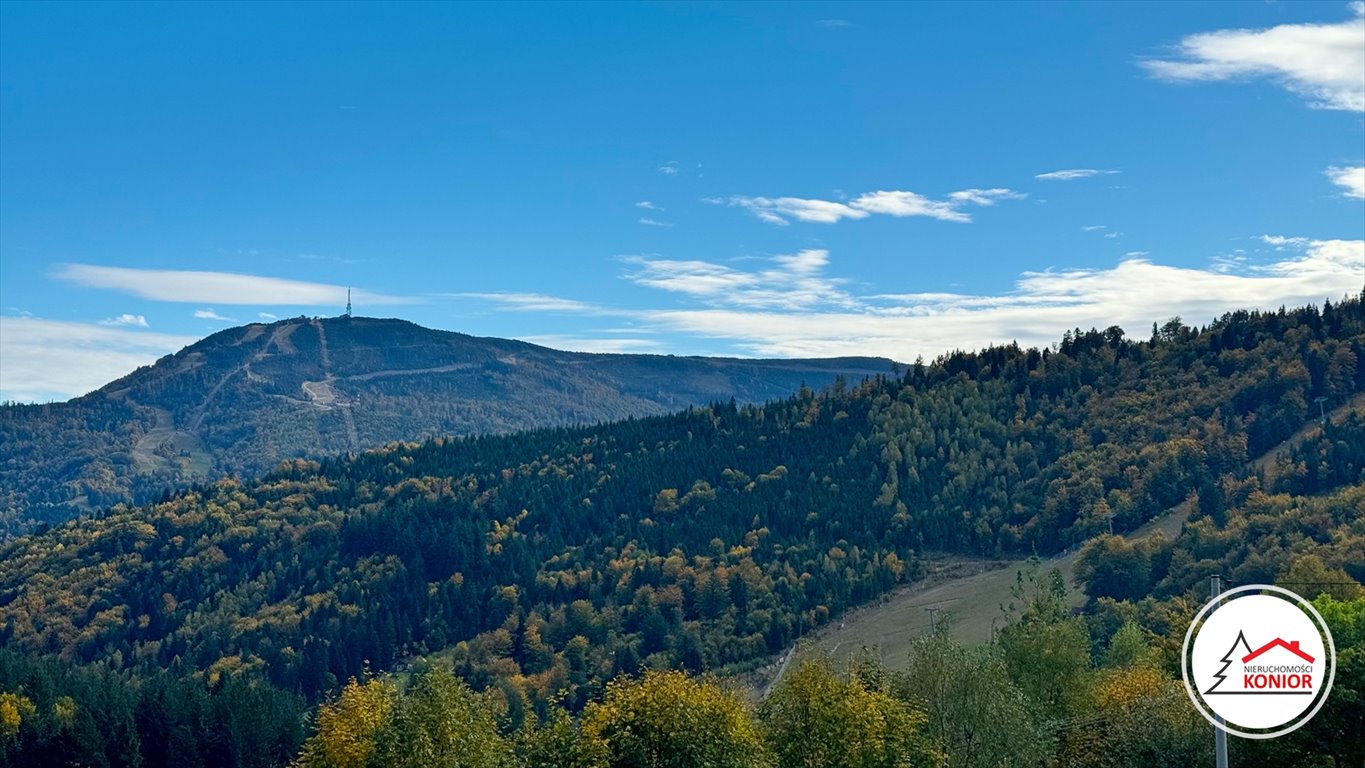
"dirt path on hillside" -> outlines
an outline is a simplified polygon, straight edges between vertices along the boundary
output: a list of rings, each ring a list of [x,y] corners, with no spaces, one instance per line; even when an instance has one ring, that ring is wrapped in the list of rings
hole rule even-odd
[[[312,324],[319,336],[319,353],[321,365],[325,377],[322,382],[307,382],[302,385],[307,395],[320,405],[324,404],[337,407],[341,413],[348,438],[348,449],[353,452],[359,449],[360,442],[351,409],[352,405],[348,398],[338,396],[332,384],[337,378],[332,372],[325,329],[319,320],[313,319]]]
[[[781,678],[793,658],[808,649],[819,649],[841,664],[862,648],[875,648],[884,665],[893,670],[903,668],[912,640],[930,631],[930,607],[938,610],[940,620],[950,620],[955,638],[970,644],[989,642],[1003,618],[1002,607],[1010,602],[1019,571],[1027,565],[1028,559],[1000,560],[975,559],[957,556],[931,560],[929,577],[886,594],[880,600],[848,611],[839,622],[826,625],[798,641],[797,645],[784,651],[777,661],[751,675],[751,689],[763,697]],[[1193,511],[1191,502],[1185,501],[1125,536],[1129,541],[1143,541],[1159,533],[1169,540],[1176,538]],[[1075,585],[1075,568],[1080,546],[1039,562],[1041,572],[1059,569],[1068,584],[1071,605],[1081,606],[1085,597]],[[1276,456],[1299,443],[1317,436],[1322,428],[1316,418],[1285,441],[1248,463],[1252,469],[1262,472],[1273,466]],[[1328,414],[1328,418],[1340,423],[1350,411],[1365,413],[1365,393],[1361,393]]]
[[[1276,459],[1291,447],[1319,434],[1322,428],[1320,418],[1315,418],[1290,437],[1251,462],[1252,469],[1258,473],[1265,474],[1274,467]],[[1327,417],[1335,424],[1343,423],[1350,412],[1365,415],[1365,391],[1355,395],[1343,405],[1327,413]]]
[[[173,421],[170,412],[161,408],[153,408],[155,415],[155,425],[138,439],[131,451],[137,473],[151,473],[163,467],[167,462],[155,453],[156,449],[173,436]]]

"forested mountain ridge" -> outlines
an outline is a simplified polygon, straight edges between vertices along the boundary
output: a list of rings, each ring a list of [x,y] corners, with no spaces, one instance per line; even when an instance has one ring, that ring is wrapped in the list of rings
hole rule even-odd
[[[182,716],[210,722],[224,701],[250,702],[250,716],[325,696],[350,677],[436,651],[475,687],[494,691],[516,723],[560,700],[574,709],[600,695],[604,680],[645,669],[742,670],[844,611],[916,576],[927,549],[968,553],[1049,552],[1086,541],[1109,526],[1126,531],[1196,493],[1202,519],[1218,520],[1220,504],[1258,503],[1245,462],[1303,426],[1320,396],[1331,406],[1365,389],[1365,313],[1357,297],[1339,304],[1270,313],[1232,313],[1200,331],[1172,320],[1143,341],[1128,341],[1120,329],[1069,333],[1054,350],[1025,350],[1010,346],[950,355],[892,376],[755,406],[720,405],[596,426],[394,445],[352,456],[290,463],[258,481],[219,481],[160,503],[59,525],[0,547],[0,643],[14,652],[125,679],[132,697],[157,696],[160,720],[134,728],[142,742],[163,743]],[[1329,489],[1362,484],[1350,423],[1346,433],[1276,472],[1275,487]],[[266,746],[299,737],[279,717],[238,723],[238,754],[279,755]]]
[[[522,342],[432,330],[399,320],[340,317],[291,319],[223,330],[83,397],[65,403],[0,406],[0,534],[21,532],[36,522],[54,522],[118,502],[143,503],[174,489],[234,473],[254,476],[285,460],[377,447],[391,441],[450,435],[502,433],[547,426],[584,424],[665,413],[717,401],[759,402],[788,396],[804,384],[820,388],[842,375],[854,381],[891,371],[893,362],[881,359],[757,360],[563,352]]]

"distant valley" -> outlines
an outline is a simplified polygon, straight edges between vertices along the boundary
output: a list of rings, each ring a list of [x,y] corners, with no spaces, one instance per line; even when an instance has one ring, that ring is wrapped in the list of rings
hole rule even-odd
[[[396,319],[338,317],[293,319],[226,329],[80,398],[60,404],[0,406],[0,536],[121,502],[141,503],[172,489],[230,474],[255,475],[291,458],[322,456],[441,435],[493,434],[663,414],[714,402],[754,403],[786,397],[804,385],[819,389],[842,376],[853,382],[893,371],[893,361],[876,358],[766,360],[563,352],[523,342],[434,330]]]

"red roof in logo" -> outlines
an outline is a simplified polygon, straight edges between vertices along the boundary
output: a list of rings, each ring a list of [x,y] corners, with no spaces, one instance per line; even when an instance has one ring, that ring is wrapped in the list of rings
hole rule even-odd
[[[1281,647],[1286,649],[1298,656],[1308,663],[1314,663],[1314,658],[1301,650],[1299,641],[1287,642],[1281,638],[1276,638],[1258,649],[1250,653],[1242,658],[1242,662],[1246,663],[1260,656],[1276,647]]]

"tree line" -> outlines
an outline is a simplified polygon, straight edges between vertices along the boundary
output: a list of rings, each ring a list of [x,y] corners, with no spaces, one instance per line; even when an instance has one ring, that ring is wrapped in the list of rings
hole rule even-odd
[[[257,481],[222,480],[140,507],[125,507],[46,528],[0,546],[0,647],[14,671],[0,689],[20,696],[17,679],[48,679],[83,711],[128,712],[128,719],[100,723],[92,734],[131,734],[117,745],[151,764],[282,764],[309,735],[302,714],[368,674],[442,665],[497,707],[513,732],[603,702],[613,681],[671,669],[694,676],[743,674],[848,609],[922,576],[926,558],[943,551],[988,557],[1057,552],[1112,529],[1120,535],[1189,498],[1199,508],[1182,546],[1131,545],[1105,537],[1090,546],[1086,589],[1104,626],[1085,635],[1090,659],[1129,620],[1159,652],[1199,579],[1216,567],[1232,578],[1277,577],[1301,555],[1320,554],[1324,568],[1348,567],[1359,537],[1279,529],[1279,556],[1260,534],[1284,505],[1318,509],[1302,518],[1317,525],[1354,503],[1359,480],[1351,431],[1326,436],[1298,458],[1318,486],[1276,489],[1298,470],[1260,477],[1246,461],[1303,427],[1320,395],[1335,409],[1365,387],[1357,356],[1365,353],[1365,315],[1359,298],[1333,305],[1227,316],[1201,330],[1171,321],[1140,342],[1115,329],[1068,333],[1055,348],[1025,350],[1012,345],[952,355],[858,384],[839,384],[759,406],[718,404],[666,416],[495,437],[439,438],[319,461],[291,460]],[[1062,677],[1013,671],[1019,684],[1066,704],[1048,685]],[[1333,496],[1287,495],[1343,487]]]

